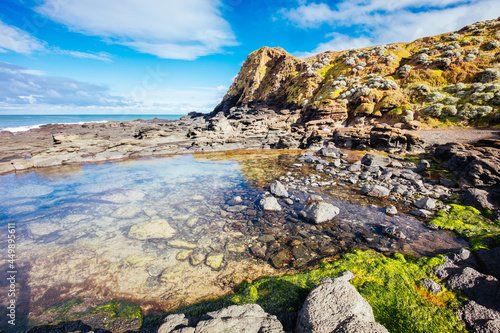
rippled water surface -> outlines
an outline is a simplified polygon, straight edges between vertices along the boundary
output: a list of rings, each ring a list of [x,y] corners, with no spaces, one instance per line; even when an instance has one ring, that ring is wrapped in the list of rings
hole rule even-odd
[[[263,212],[257,204],[271,181],[289,172],[299,179],[303,171],[292,168],[296,155],[273,152],[244,152],[132,160],[126,162],[76,166],[0,176],[0,218],[6,235],[8,222],[15,224],[17,239],[17,281],[19,294],[18,309],[20,316],[28,315],[37,322],[53,319],[44,310],[53,305],[77,297],[83,298],[82,309],[110,299],[123,299],[139,303],[145,311],[154,310],[164,311],[228,293],[244,280],[280,273],[313,265],[320,259],[340,254],[353,247],[372,248],[386,252],[408,252],[417,255],[431,255],[459,248],[465,244],[445,233],[428,230],[415,218],[404,215],[389,217],[383,213],[382,204],[378,207],[347,202],[326,196],[333,191],[344,191],[347,197],[356,195],[356,190],[335,188],[308,189],[324,196],[326,200],[339,207],[341,212],[334,221],[320,226],[314,226],[300,219],[297,213],[305,203],[307,193],[295,191],[295,204],[288,205],[281,201],[283,212]],[[300,244],[303,254],[297,254],[287,268],[275,268],[270,263],[274,252]],[[395,225],[408,236],[405,240],[388,238],[382,234],[382,228]],[[2,273],[8,271],[7,260],[0,261]],[[0,292],[7,294],[8,285],[2,281]]]

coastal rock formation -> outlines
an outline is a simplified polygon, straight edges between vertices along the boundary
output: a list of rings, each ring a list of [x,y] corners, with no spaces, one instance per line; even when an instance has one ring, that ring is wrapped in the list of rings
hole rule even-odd
[[[497,260],[491,258],[497,254],[500,248],[495,248],[490,254],[488,250],[482,250],[477,253],[473,253],[466,249],[463,249],[458,253],[446,256],[444,264],[434,269],[434,274],[450,286],[464,293],[469,299],[458,312],[462,319],[466,324],[470,332],[498,332],[500,329],[500,284],[498,278],[487,273],[491,273],[491,267]],[[484,270],[487,274],[482,273]],[[479,263],[477,258],[480,258]]]
[[[386,328],[375,321],[372,308],[369,304],[356,290],[348,281],[355,276],[350,272],[346,271],[340,277],[332,279],[323,278],[321,284],[311,291],[298,315],[297,323],[295,332],[300,333],[329,332],[356,332],[361,333],[365,332],[382,333],[388,332]]]
[[[467,189],[461,199],[466,203],[475,206],[480,209],[500,209],[500,140],[483,140],[474,145],[466,145],[458,143],[451,143],[435,147],[434,152],[434,156],[445,163],[448,170],[450,170],[456,179],[459,180],[462,188]]]

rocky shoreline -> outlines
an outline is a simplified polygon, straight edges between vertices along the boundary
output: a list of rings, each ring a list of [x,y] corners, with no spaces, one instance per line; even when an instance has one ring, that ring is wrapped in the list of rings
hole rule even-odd
[[[15,135],[5,132],[0,135],[14,138],[2,152],[2,164],[7,172],[28,170],[33,167],[56,167],[63,164],[89,163],[128,158],[248,148],[282,148],[286,140],[288,148],[304,148],[310,151],[301,154],[290,167],[298,172],[290,172],[273,182],[266,193],[257,201],[264,212],[281,211],[289,206],[294,210],[300,207],[295,218],[302,218],[310,223],[308,230],[297,231],[297,235],[284,244],[274,235],[260,239],[249,248],[253,256],[267,260],[276,268],[291,267],[303,268],[307,264],[339,253],[340,248],[328,248],[316,247],[307,240],[311,235],[331,229],[329,223],[339,212],[339,208],[323,198],[338,188],[350,188],[361,196],[370,197],[385,203],[385,214],[396,217],[401,209],[427,221],[438,211],[449,209],[445,203],[460,199],[483,210],[490,209],[498,218],[499,158],[499,140],[481,140],[476,145],[452,144],[426,146],[424,141],[415,136],[385,125],[374,126],[371,130],[348,128],[332,132],[319,131],[305,132],[294,140],[288,140],[292,132],[291,128],[277,132],[270,137],[272,119],[259,135],[245,139],[248,132],[256,133],[255,129],[250,130],[248,125],[235,129],[237,123],[221,115],[208,119],[200,115],[191,115],[179,121],[130,122],[122,123],[89,124],[81,126],[55,125]],[[485,309],[480,300],[472,298],[459,313],[474,332],[477,327],[488,327],[492,333],[497,329],[497,304]],[[392,225],[387,225],[380,230],[384,236],[366,233],[361,237],[374,244],[373,248],[385,254],[395,250],[376,243],[388,238],[403,244],[408,235]],[[164,332],[194,329],[193,323],[211,326],[220,314],[209,314],[210,320],[177,318],[173,327],[167,317]],[[269,320],[279,333],[279,321],[273,321],[262,309],[251,309],[236,312],[251,313],[254,318],[258,312],[264,327]],[[353,158],[348,150],[341,150],[337,146],[371,150],[387,148],[385,154],[370,152]],[[450,171],[455,180],[436,175],[437,162]],[[420,153],[425,150],[429,151],[425,158],[417,161],[402,155],[413,152]],[[435,273],[455,288],[462,290],[447,274]],[[234,197],[227,210],[238,212],[239,199]],[[237,315],[235,326],[249,320],[245,315]],[[491,284],[497,278],[474,274]],[[426,224],[429,230],[438,229],[436,225]],[[310,171],[307,175],[301,174],[304,167]],[[273,111],[266,111],[274,117],[279,116]],[[437,268],[435,272],[442,272],[446,268]],[[449,266],[456,272],[459,266]]]

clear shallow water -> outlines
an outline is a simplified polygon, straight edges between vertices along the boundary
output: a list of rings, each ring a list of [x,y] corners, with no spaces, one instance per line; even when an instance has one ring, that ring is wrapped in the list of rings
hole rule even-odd
[[[244,280],[287,271],[272,267],[268,260],[272,254],[270,249],[288,248],[293,240],[306,245],[311,263],[323,258],[338,255],[353,247],[380,249],[387,252],[408,252],[417,255],[430,255],[449,251],[465,245],[447,234],[426,229],[419,220],[406,215],[387,217],[382,208],[356,204],[326,197],[328,201],[339,207],[341,212],[332,223],[314,226],[301,220],[297,213],[306,201],[306,193],[295,192],[298,201],[290,207],[281,201],[284,210],[280,213],[262,212],[256,204],[270,182],[288,171],[299,174],[288,167],[295,159],[294,155],[258,152],[241,154],[232,153],[132,160],[125,162],[65,167],[0,177],[0,218],[2,227],[5,231],[8,223],[15,223],[17,239],[17,264],[20,297],[19,312],[41,322],[54,319],[44,309],[63,301],[78,297],[83,299],[82,307],[91,307],[102,301],[119,298],[139,303],[145,311],[154,310],[163,311],[226,294]],[[406,240],[394,239],[382,235],[383,227],[395,225],[408,236]],[[256,245],[268,250],[264,259],[258,258],[250,248]],[[7,260],[0,262],[0,271],[7,272]],[[0,283],[0,292],[7,294],[8,286]],[[289,267],[304,268],[296,260]],[[262,236],[271,237],[274,241],[262,241]],[[233,201],[236,196],[241,196],[241,202]],[[314,189],[319,193],[332,189]]]
[[[36,128],[42,125],[51,123],[54,124],[75,124],[89,122],[118,121],[128,121],[140,119],[146,120],[155,118],[171,120],[181,119],[182,115],[143,115],[121,114],[102,115],[100,114],[89,114],[87,115],[0,115],[0,131],[5,130],[14,132],[21,131],[26,131],[32,128]]]

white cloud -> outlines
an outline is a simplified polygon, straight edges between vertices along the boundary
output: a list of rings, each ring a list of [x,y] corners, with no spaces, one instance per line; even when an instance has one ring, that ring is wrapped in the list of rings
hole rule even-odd
[[[222,18],[219,8],[221,5],[220,0],[189,0],[175,1],[153,0],[67,0],[63,2],[59,0],[44,0],[43,4],[35,9],[40,13],[59,23],[66,25],[69,29],[89,35],[98,36],[112,42],[127,46],[140,52],[152,54],[161,58],[180,59],[194,59],[200,56],[222,52],[224,47],[236,45],[235,37],[228,22]]]
[[[333,32],[325,36],[332,39],[317,45],[315,49],[309,52],[298,52],[293,55],[308,56],[329,50],[342,50],[398,42],[409,42],[421,37],[434,35],[455,30],[477,21],[492,19],[500,16],[500,3],[496,0],[407,0],[403,1],[399,0],[344,0],[332,8],[324,3],[303,4],[296,8],[280,10],[281,16],[294,25],[303,29],[317,28],[323,25],[330,26]]]
[[[78,58],[90,59],[103,61],[108,62],[112,62],[111,56],[110,54],[105,52],[91,53],[77,51],[63,50],[58,50],[58,53],[65,54]]]
[[[24,54],[30,54],[36,51],[40,51],[45,49],[44,43],[33,37],[29,34],[19,28],[8,25],[1,21],[0,22],[0,52],[4,53],[7,52],[14,52]]]
[[[0,98],[0,103],[11,105],[23,105],[27,104],[40,105],[88,106],[90,105],[97,106],[124,105],[123,99],[112,95],[106,87],[80,82],[67,78],[46,76],[41,72],[32,70],[16,65],[3,62],[0,62],[0,91],[2,91]]]

